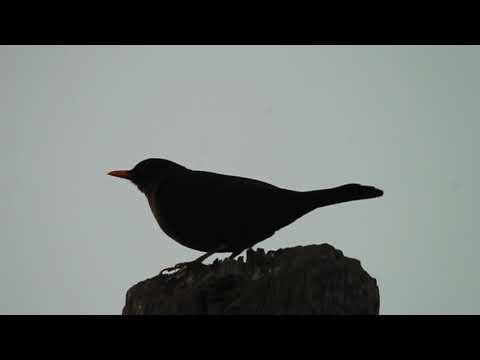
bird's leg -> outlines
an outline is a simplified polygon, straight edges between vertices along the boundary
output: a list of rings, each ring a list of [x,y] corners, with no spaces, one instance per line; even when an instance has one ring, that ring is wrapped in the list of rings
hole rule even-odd
[[[161,271],[160,274],[162,274],[165,272],[169,272],[175,270],[180,270],[188,268],[196,265],[200,265],[204,260],[215,253],[217,251],[213,251],[207,253],[192,261],[179,263],[172,267],[166,268]]]

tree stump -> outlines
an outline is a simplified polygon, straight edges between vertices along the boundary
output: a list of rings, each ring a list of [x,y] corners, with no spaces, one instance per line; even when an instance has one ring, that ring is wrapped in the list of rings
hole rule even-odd
[[[302,246],[269,251],[266,255],[263,249],[247,250],[245,263],[242,256],[235,260],[227,259],[222,261],[216,260],[211,264],[173,274],[159,275],[136,284],[128,290],[122,315],[173,315],[206,314],[226,315],[247,314],[280,315],[288,314],[323,315],[359,314],[368,315],[378,315],[380,301],[377,283],[361,266],[360,261],[344,256],[342,252],[327,244]]]

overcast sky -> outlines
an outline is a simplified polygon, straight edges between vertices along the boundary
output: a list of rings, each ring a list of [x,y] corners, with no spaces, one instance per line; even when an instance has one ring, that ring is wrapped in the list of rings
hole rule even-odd
[[[316,210],[258,245],[267,250],[302,245],[328,243],[360,261],[365,270],[379,282],[382,314],[480,314],[478,210],[479,152],[480,48],[476,46],[0,46],[0,126],[2,177],[0,265],[0,314],[120,314],[128,288],[142,280],[157,275],[162,268],[198,257],[201,253],[179,245],[165,235],[156,224],[143,194],[128,182],[105,175],[110,170],[134,167],[137,162],[150,157],[168,158],[191,168],[256,178],[295,190],[317,189],[355,182],[377,186],[386,192],[383,198],[341,204]]]

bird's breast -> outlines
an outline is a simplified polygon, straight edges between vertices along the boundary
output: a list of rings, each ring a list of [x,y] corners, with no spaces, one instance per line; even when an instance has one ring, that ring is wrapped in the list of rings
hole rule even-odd
[[[165,231],[166,222],[165,219],[165,210],[161,208],[163,207],[161,201],[158,197],[157,191],[152,192],[147,198],[148,202],[153,215],[160,227]]]
[[[156,202],[154,198],[148,198],[148,202],[153,215],[159,225],[161,226],[162,219],[161,218],[160,211],[157,205],[157,200]]]
[[[162,198],[161,193],[157,190],[151,193],[147,198],[149,205],[153,215],[161,229],[170,237],[176,241],[181,242],[181,237],[179,233],[180,228],[174,221],[175,217],[171,215],[172,209],[172,205],[169,201],[168,197],[166,198]]]

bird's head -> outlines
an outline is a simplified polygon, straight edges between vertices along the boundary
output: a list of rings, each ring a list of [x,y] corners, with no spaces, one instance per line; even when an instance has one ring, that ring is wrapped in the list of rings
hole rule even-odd
[[[174,162],[164,159],[149,158],[140,162],[136,166],[130,170],[117,170],[109,172],[108,175],[130,180],[133,183],[137,186],[139,190],[146,194],[153,189],[154,186],[162,183],[173,173],[181,169],[185,169],[184,167]]]

